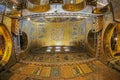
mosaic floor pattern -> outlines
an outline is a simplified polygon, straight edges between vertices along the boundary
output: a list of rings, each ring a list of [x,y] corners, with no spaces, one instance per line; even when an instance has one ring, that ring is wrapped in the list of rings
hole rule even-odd
[[[72,62],[76,61],[87,60],[94,57],[89,56],[88,53],[83,53],[85,52],[81,53],[44,53],[30,54],[20,60],[24,62],[26,61],[29,62],[29,61],[34,62],[41,62],[52,63],[65,62]]]
[[[10,69],[14,74],[15,75],[11,76],[9,80],[120,80],[120,74],[112,70],[99,61],[97,60],[87,63],[85,63],[69,65],[59,65],[61,66],[55,65],[51,65],[47,66],[43,65],[39,66],[41,65],[28,64],[18,63],[15,65]]]

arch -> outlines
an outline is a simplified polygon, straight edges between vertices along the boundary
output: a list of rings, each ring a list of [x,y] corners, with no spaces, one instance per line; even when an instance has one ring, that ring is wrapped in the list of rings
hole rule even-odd
[[[3,56],[3,54],[5,50],[5,41],[3,36],[2,35],[1,33],[0,36],[0,61]]]
[[[111,47],[112,51],[115,51],[116,44],[117,40],[116,39],[117,35],[117,31],[116,30],[118,29],[115,28],[112,35],[111,40]]]
[[[120,24],[118,24],[120,23],[116,24],[116,26],[113,32],[111,40],[111,46],[112,44],[115,46],[111,47],[112,49],[112,50],[114,57],[120,57]],[[113,42],[114,42],[115,43],[113,43]],[[113,50],[113,48],[114,48],[114,49]]]
[[[89,46],[93,49],[95,49],[95,45],[98,45],[96,44],[95,43],[96,35],[95,37],[96,33],[91,30],[88,32],[88,37],[87,35],[88,40],[87,38]]]
[[[103,35],[103,50],[105,55],[110,58],[115,56],[114,55],[114,54],[111,47],[111,41],[113,33],[115,29],[116,25],[115,23],[110,23],[106,28]]]
[[[5,49],[2,57],[0,61],[1,66],[2,65],[5,65],[9,60],[11,56],[12,52],[12,42],[10,34],[8,30],[5,25],[1,24],[0,25],[0,32],[4,39],[5,43]]]
[[[20,34],[20,44],[21,50],[23,50],[27,49],[28,43],[28,37],[26,33],[24,32],[23,31],[21,36]]]
[[[97,37],[96,39],[96,34],[93,30],[89,30],[88,34],[87,35],[87,41],[86,45],[88,45],[86,47],[89,52],[93,54],[91,55],[94,55],[95,57],[96,53],[96,49],[97,43],[96,45],[97,39],[96,41]]]

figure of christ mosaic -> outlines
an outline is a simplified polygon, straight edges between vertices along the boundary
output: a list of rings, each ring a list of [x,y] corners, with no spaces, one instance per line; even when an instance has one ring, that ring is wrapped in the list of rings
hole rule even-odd
[[[59,41],[64,39],[64,28],[62,27],[58,27],[60,28],[52,28],[51,31],[51,40]]]

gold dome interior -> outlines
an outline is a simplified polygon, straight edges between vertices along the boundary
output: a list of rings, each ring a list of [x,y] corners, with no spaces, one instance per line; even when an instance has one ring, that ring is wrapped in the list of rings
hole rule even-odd
[[[119,3],[120,1],[116,0],[58,0],[9,0],[11,1],[5,0],[0,1],[0,22],[1,20],[0,27],[0,80],[111,80],[119,80],[120,78],[120,38],[120,23],[119,15],[120,9]]]

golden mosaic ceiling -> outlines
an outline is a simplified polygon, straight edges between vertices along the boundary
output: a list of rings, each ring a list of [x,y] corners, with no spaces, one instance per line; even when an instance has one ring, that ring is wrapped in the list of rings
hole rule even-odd
[[[99,7],[102,8],[108,4],[108,1],[106,0],[9,0],[11,1],[6,0],[2,0],[0,3],[1,4],[6,5],[9,9],[10,7],[11,12],[9,12],[9,10],[7,15],[11,17],[11,16],[16,18],[18,17],[16,16],[20,17],[20,14],[18,13],[15,13],[15,9],[14,11],[13,7],[16,6],[17,11],[22,10],[22,15],[26,17],[26,16],[33,17],[33,18],[43,16],[41,17],[46,17],[48,18],[57,16],[58,17],[64,16],[65,17],[76,17],[76,18],[81,16],[83,18],[93,16],[96,10],[97,9],[95,9],[94,13],[92,10],[95,8],[96,8],[96,3],[98,8]],[[101,9],[98,11],[96,12],[99,12],[101,15]],[[57,21],[60,19],[55,19],[55,21]],[[74,11],[74,13],[70,13],[72,12]],[[39,21],[39,19],[36,20]],[[103,12],[102,14],[104,14]],[[17,16],[15,15],[17,14]],[[12,4],[9,4],[10,3]],[[43,13],[44,12],[46,13]]]
[[[105,6],[108,2],[108,0],[4,0],[0,0],[0,4],[3,4],[9,6],[7,7],[12,7],[14,4],[20,6],[18,7],[25,6],[27,5],[25,4],[29,1],[34,4],[38,4],[37,5],[41,3],[42,2],[47,2],[47,1],[50,3],[48,4],[60,3],[58,4],[69,3],[67,2],[78,4],[82,2],[82,1],[86,1],[86,4],[89,5],[96,6],[97,4],[97,6],[101,5],[99,6],[104,5]]]

